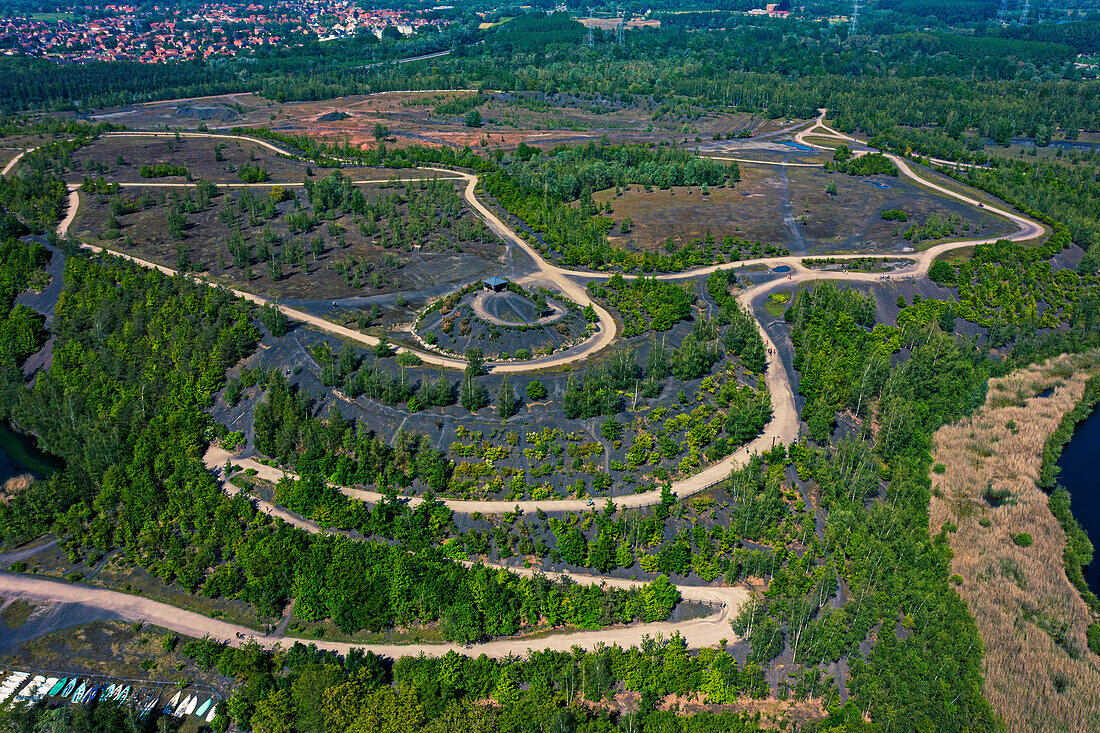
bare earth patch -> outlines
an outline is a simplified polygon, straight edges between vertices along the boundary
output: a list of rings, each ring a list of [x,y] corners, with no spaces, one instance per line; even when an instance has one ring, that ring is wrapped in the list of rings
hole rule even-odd
[[[1008,731],[1097,730],[1100,725],[1100,658],[1088,651],[1085,631],[1091,620],[1088,608],[1064,573],[1063,558],[1066,535],[1048,507],[1047,496],[1037,485],[1045,441],[1082,396],[1086,379],[1100,369],[1100,353],[1064,355],[991,381],[987,402],[970,419],[941,428],[935,435],[934,461],[944,468],[932,474],[931,529],[934,535],[949,523],[959,528],[948,535],[953,553],[952,572],[962,577],[957,590],[973,612],[985,647],[983,663],[987,697],[1006,722]],[[1029,547],[1018,546],[1011,537],[1027,531],[1035,540]]]

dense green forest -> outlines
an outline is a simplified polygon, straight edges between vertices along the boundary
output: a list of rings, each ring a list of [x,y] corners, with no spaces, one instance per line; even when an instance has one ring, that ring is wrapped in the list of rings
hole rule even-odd
[[[66,262],[64,287],[56,308],[52,365],[26,390],[17,363],[42,342],[41,318],[9,303],[44,259],[41,248],[11,242],[3,247],[3,294],[10,309],[0,333],[15,348],[5,352],[3,416],[35,436],[42,449],[64,460],[66,470],[0,504],[0,537],[7,546],[54,530],[72,561],[94,562],[115,549],[162,581],[208,597],[238,598],[256,607],[261,616],[278,617],[293,595],[298,616],[308,620],[330,619],[346,633],[416,622],[440,622],[448,638],[465,641],[515,632],[523,624],[576,624],[590,629],[633,618],[653,620],[667,616],[679,598],[674,587],[656,584],[639,591],[606,592],[594,587],[567,586],[457,565],[427,545],[450,521],[431,501],[415,512],[396,502],[377,505],[373,511],[377,534],[402,540],[416,555],[383,544],[309,535],[280,521],[272,522],[241,495],[229,499],[199,459],[207,443],[220,431],[205,411],[224,382],[226,370],[253,350],[260,331],[250,322],[250,306],[221,290],[112,259],[100,262],[73,255]],[[321,587],[346,589],[340,593],[319,595]],[[296,490],[303,498],[311,492],[306,482]]]
[[[48,252],[38,244],[27,244],[14,239],[7,239],[0,246],[0,314],[4,315],[0,323],[0,370],[3,374],[5,386],[0,394],[0,419],[5,418],[14,398],[14,386],[21,381],[20,367],[27,358],[38,351],[45,339],[44,320],[41,315],[22,305],[14,305],[15,297],[29,286],[41,288],[45,285],[43,268],[49,260]]]

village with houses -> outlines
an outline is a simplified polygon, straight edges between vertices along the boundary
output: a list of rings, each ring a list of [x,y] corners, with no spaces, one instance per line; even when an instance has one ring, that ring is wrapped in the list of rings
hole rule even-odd
[[[136,5],[120,4],[64,9],[57,13],[0,17],[0,54],[38,57],[78,63],[101,61],[133,61],[145,63],[165,63],[234,55],[253,49],[315,39],[321,41],[371,34],[378,38],[410,36],[428,27],[435,30],[447,21],[401,10],[365,9],[349,1],[291,0],[268,4],[205,3],[194,7],[154,6],[151,10]]]

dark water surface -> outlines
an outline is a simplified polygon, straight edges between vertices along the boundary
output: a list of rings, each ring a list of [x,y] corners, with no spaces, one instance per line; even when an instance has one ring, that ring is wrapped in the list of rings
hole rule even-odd
[[[1071,440],[1066,446],[1058,463],[1061,469],[1058,480],[1069,492],[1072,498],[1072,511],[1079,524],[1084,528],[1097,551],[1092,563],[1084,574],[1089,587],[1095,593],[1100,594],[1100,409],[1096,409],[1086,420],[1078,425]]]
[[[0,483],[20,474],[28,471],[43,479],[63,467],[63,462],[57,458],[44,453],[37,448],[34,438],[13,430],[6,424],[0,421]]]

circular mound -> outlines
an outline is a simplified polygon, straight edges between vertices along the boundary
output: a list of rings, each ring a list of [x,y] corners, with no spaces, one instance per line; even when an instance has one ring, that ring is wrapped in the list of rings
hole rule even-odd
[[[447,354],[463,354],[470,348],[480,348],[487,359],[528,359],[551,354],[587,339],[592,326],[585,320],[581,307],[557,294],[543,289],[531,292],[512,284],[507,290],[493,291],[472,283],[432,304],[418,316],[412,332],[425,347]]]
[[[553,301],[539,296],[535,299],[512,291],[496,292],[482,291],[475,294],[471,303],[476,316],[490,323],[507,326],[546,325],[560,320],[565,314],[565,309]]]
[[[516,293],[510,291],[500,292],[483,292],[478,298],[482,307],[487,315],[494,319],[511,324],[520,325],[535,323],[543,316],[534,302]]]

